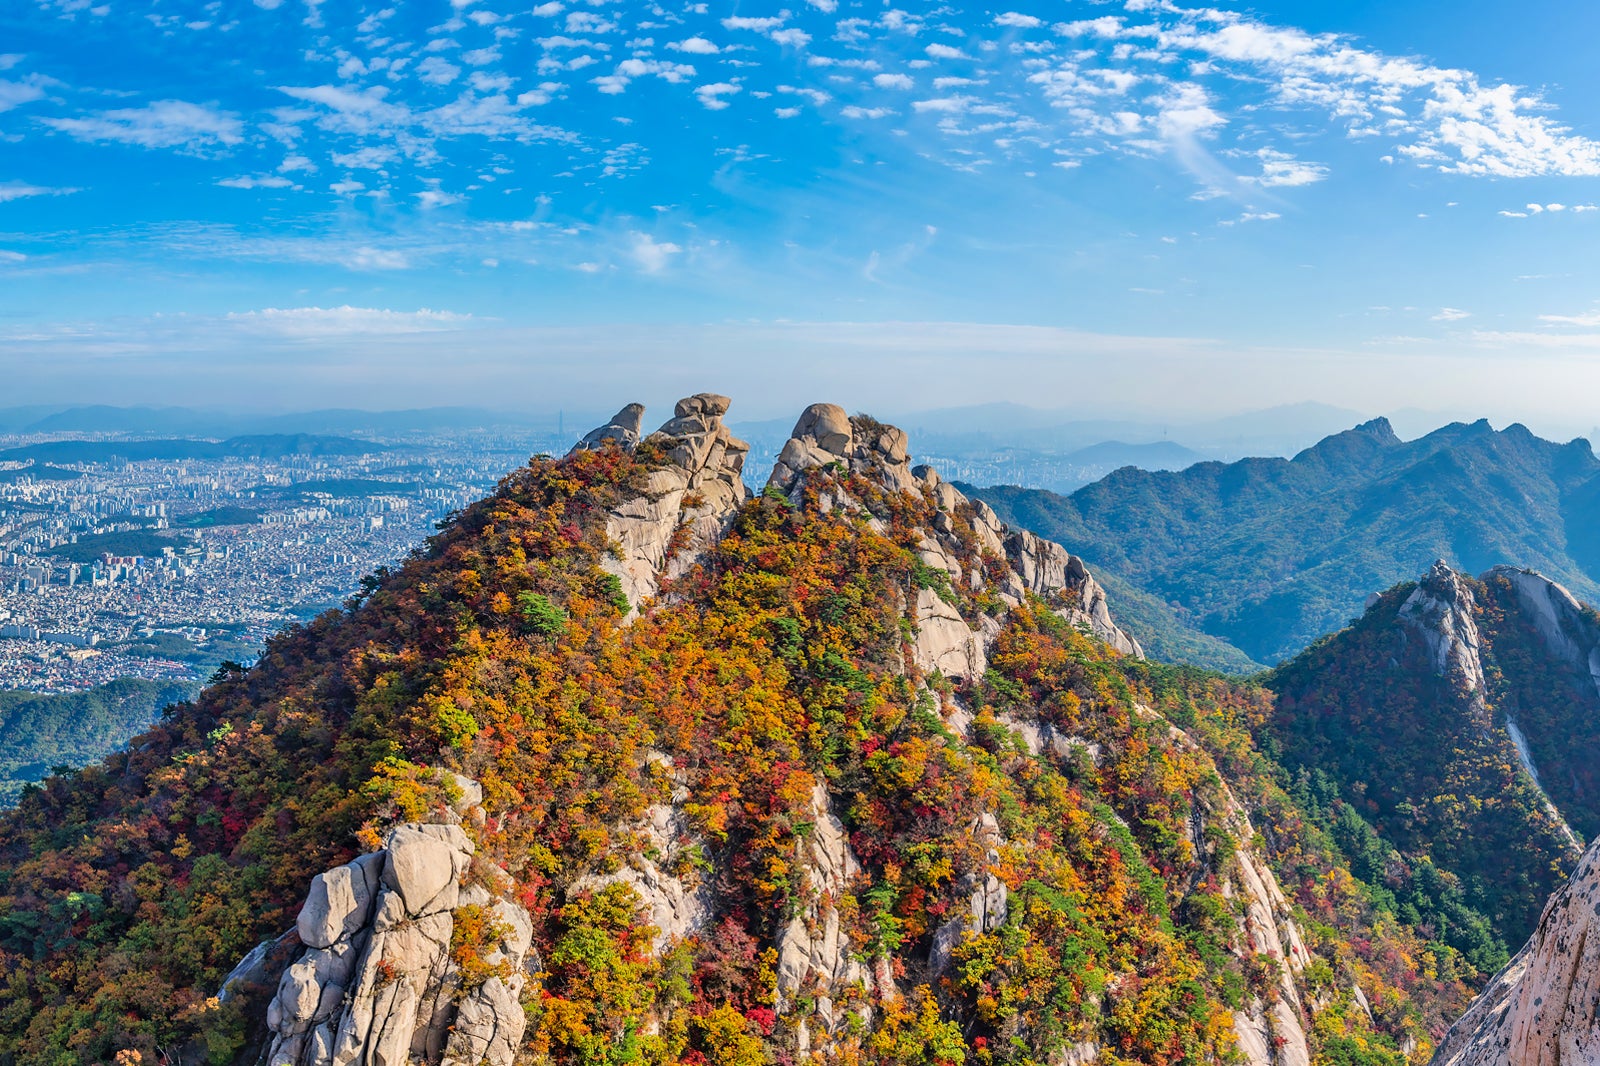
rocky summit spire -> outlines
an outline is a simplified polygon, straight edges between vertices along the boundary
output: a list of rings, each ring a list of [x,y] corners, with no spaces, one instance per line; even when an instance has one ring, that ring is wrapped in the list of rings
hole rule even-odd
[[[749,493],[741,477],[749,445],[733,436],[721,420],[732,402],[725,396],[702,392],[678,401],[672,418],[644,440],[663,450],[670,463],[652,472],[638,492],[613,508],[607,520],[607,535],[620,546],[619,558],[607,558],[601,565],[617,576],[633,610],[659,591],[662,579],[680,576],[718,538]],[[638,446],[643,405],[629,404],[611,422],[587,435],[574,451],[613,445],[632,451]],[[680,527],[687,527],[687,537],[678,537]]]
[[[1104,591],[1081,561],[1054,543],[1023,530],[1010,529],[983,501],[970,501],[926,464],[912,468],[906,431],[863,415],[850,416],[837,404],[817,403],[805,408],[780,454],[767,484],[801,503],[808,483],[818,481],[817,507],[860,509],[842,482],[846,476],[864,477],[886,493],[906,492],[926,497],[940,510],[922,543],[922,560],[950,572],[953,583],[977,591],[993,580],[1001,601],[1014,606],[1030,593],[1045,596],[1064,592],[1070,604],[1058,610],[1068,621],[1085,628],[1123,654],[1142,656],[1142,647],[1112,620]],[[953,609],[925,589],[913,611],[920,635],[916,650],[924,668],[936,667],[948,675],[979,676],[985,667],[984,643],[995,634],[976,637]],[[959,561],[966,551],[956,531],[958,517],[975,538],[977,551],[1007,565],[1001,575],[985,577],[982,567],[963,568]]]
[[[1472,592],[1457,573],[1442,559],[1435,563],[1401,607],[1398,617],[1423,640],[1438,676],[1454,682],[1481,701],[1484,687],[1484,673],[1480,655],[1482,642],[1475,618],[1477,604]]]
[[[896,427],[884,425],[864,416],[849,417],[843,408],[832,404],[818,403],[810,406],[802,413],[780,455],[767,484],[792,493],[806,470],[831,467],[871,477],[889,491],[913,491],[916,481],[910,473],[906,432]]]
[[[645,406],[637,402],[627,404],[606,424],[589,432],[572,448],[571,452],[598,449],[611,441],[626,448],[638,444]]]

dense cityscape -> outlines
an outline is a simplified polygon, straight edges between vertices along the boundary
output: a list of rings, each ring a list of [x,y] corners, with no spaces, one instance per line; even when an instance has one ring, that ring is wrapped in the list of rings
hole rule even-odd
[[[0,436],[0,688],[55,692],[82,690],[118,677],[202,679],[222,660],[248,661],[272,632],[343,602],[371,570],[403,559],[445,517],[483,494],[532,452],[559,449],[561,441],[463,433],[380,441],[294,437],[258,438],[240,454],[209,455],[193,441],[50,441]]]

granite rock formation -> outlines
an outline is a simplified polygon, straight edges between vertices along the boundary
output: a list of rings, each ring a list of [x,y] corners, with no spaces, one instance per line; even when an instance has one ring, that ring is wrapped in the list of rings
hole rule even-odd
[[[389,830],[382,848],[314,877],[295,925],[302,950],[283,972],[265,1018],[272,1038],[264,1060],[270,1066],[395,1066],[416,1062],[453,1066],[510,1066],[523,1036],[526,1021],[521,1002],[533,927],[517,904],[495,897],[480,883],[462,884],[471,868],[474,845],[459,824],[402,823]],[[486,911],[496,938],[484,961],[495,970],[484,979],[467,982],[451,952],[456,913],[466,906]],[[465,802],[457,815],[474,813]],[[467,790],[468,801],[482,797]]]
[[[1432,1061],[1432,1066],[1591,1066],[1600,1061],[1600,902],[1600,844],[1590,845],[1569,881],[1546,905],[1534,935],[1452,1028]]]

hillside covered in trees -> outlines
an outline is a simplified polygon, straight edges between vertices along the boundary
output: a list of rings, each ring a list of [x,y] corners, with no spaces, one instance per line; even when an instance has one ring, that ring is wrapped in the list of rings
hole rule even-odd
[[[228,672],[105,763],[49,778],[0,820],[0,1063],[344,1062],[543,1063],[1250,1063],[1254,1066],[1390,1066],[1424,1062],[1496,962],[1478,940],[1436,920],[1466,889],[1443,867],[1395,889],[1395,859],[1368,814],[1314,775],[1276,761],[1274,698],[1266,688],[1144,660],[1081,559],[1001,521],[909,458],[901,431],[824,404],[806,410],[763,492],[751,497],[741,479],[745,447],[721,425],[727,399],[702,394],[647,437],[631,407],[561,460],[535,459],[345,607],[277,636],[253,668]]]
[[[1358,615],[1368,594],[1414,577],[1440,557],[1470,574],[1501,564],[1536,568],[1589,600],[1600,594],[1600,541],[1591,534],[1600,520],[1600,462],[1584,439],[1559,445],[1536,437],[1519,424],[1497,432],[1485,421],[1447,426],[1415,441],[1402,442],[1382,418],[1326,439],[1292,458],[1199,463],[1178,473],[1123,469],[1070,495],[1004,487],[967,491],[993,506],[1004,520],[1074,547],[1118,595],[1126,625],[1158,657],[1241,673],[1285,660]]]
[[[182,681],[164,682],[125,678],[80,693],[46,694],[27,692],[0,692],[0,807],[12,804],[27,784],[38,782],[58,766],[76,767],[96,761],[124,745],[131,737],[147,730],[164,707],[190,699],[199,687]]]
[[[1479,969],[1495,969],[1531,935],[1547,900],[1572,869],[1581,842],[1600,833],[1600,659],[1600,617],[1555,583],[1531,571],[1499,566],[1474,579],[1439,563],[1418,582],[1405,582],[1377,597],[1358,622],[1314,645],[1265,679],[1278,696],[1266,729],[1259,733],[1268,752],[1305,782],[1304,800],[1330,814],[1334,834],[1360,874],[1375,877],[1387,868],[1391,846],[1404,860],[1403,876],[1388,878],[1406,912],[1475,959]],[[1451,890],[1440,893],[1441,872],[1455,879]],[[1358,814],[1378,835],[1354,824]]]

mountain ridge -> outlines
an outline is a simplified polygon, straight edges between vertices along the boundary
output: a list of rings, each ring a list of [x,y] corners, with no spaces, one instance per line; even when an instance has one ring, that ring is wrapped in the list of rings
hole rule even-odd
[[[745,491],[722,396],[687,398],[660,433],[646,435],[629,407],[562,461],[537,458],[344,608],[279,635],[249,671],[231,670],[106,764],[46,780],[0,820],[0,1057],[244,1061],[275,1053],[296,1062],[510,1059],[516,1047],[541,1062],[758,1062],[1035,1063],[1245,1059],[1259,1066],[1310,1066],[1313,1055],[1381,1066],[1424,1055],[1466,1004],[1468,965],[1426,974],[1416,959],[1457,957],[1397,920],[1276,782],[1248,727],[1266,713],[1262,691],[1138,659],[1088,569],[1060,546],[1011,528],[909,457],[904,432],[825,404],[805,411],[763,493]]]
[[[1371,589],[1388,587],[1443,557],[1475,573],[1501,563],[1536,567],[1592,599],[1600,594],[1600,555],[1581,532],[1600,511],[1600,461],[1581,438],[1562,445],[1537,438],[1519,424],[1497,432],[1485,421],[1452,424],[1414,442],[1399,441],[1386,419],[1376,419],[1319,442],[1289,460],[1259,459],[1201,464],[1173,474],[1124,469],[1067,497],[1016,488],[972,489],[1007,520],[1073,544],[1091,563],[1172,604],[1189,627],[1228,642],[1256,662],[1279,662],[1354,615]],[[1149,642],[1159,655],[1162,641],[1153,633]]]

